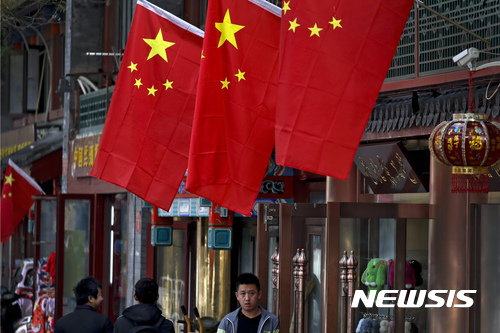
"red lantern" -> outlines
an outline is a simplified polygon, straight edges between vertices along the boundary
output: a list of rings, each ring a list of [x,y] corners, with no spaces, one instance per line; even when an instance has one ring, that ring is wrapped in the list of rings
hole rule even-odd
[[[488,115],[482,114],[465,113],[463,114],[453,114],[453,121],[443,122],[436,126],[429,139],[429,148],[433,156],[440,162],[446,165],[453,166],[452,175],[452,193],[464,192],[488,193],[488,167],[497,163],[500,158],[500,127],[495,123],[488,121]]]

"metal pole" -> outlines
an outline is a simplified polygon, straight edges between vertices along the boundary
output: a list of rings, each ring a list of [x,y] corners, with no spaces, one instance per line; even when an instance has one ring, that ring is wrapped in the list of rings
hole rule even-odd
[[[115,52],[86,52],[86,55],[89,56],[123,56],[123,53]]]

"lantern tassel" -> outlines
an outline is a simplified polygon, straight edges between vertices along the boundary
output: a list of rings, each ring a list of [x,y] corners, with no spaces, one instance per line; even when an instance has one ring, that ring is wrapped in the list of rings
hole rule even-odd
[[[452,180],[451,189],[452,193],[489,193],[489,174],[452,174]]]

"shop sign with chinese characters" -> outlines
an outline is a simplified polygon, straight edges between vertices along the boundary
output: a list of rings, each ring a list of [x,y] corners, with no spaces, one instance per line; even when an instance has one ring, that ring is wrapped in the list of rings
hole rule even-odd
[[[34,125],[30,125],[17,129],[11,131],[5,132],[1,134],[1,157],[2,159],[13,154],[29,145],[35,141],[35,130]]]
[[[358,147],[354,161],[358,168],[364,176],[368,184],[375,194],[388,193],[410,193],[427,192],[428,188],[427,181],[416,171],[408,157],[409,155],[402,142],[386,144],[365,145]]]
[[[77,139],[72,142],[71,165],[72,177],[88,177],[93,166],[96,155],[99,147],[99,143],[101,136],[100,134],[98,135]]]

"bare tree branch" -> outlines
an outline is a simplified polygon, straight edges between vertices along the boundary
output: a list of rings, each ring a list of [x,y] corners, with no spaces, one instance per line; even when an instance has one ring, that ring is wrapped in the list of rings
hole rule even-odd
[[[43,26],[49,24],[59,22],[62,14],[65,12],[66,1],[62,0],[1,0],[1,6],[0,10],[1,24],[2,54],[8,45],[10,38],[18,32],[25,41],[28,34],[32,34]]]

